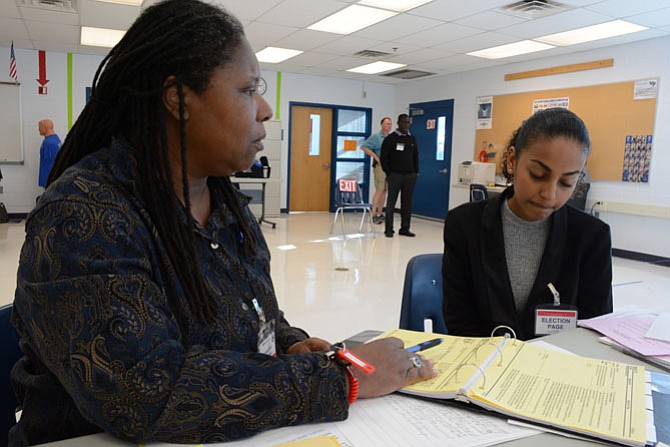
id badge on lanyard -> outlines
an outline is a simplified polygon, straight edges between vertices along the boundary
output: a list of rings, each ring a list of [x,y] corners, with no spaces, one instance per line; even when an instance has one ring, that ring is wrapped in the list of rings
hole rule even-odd
[[[548,283],[548,287],[554,297],[554,304],[545,304],[537,306],[535,312],[535,334],[536,336],[553,334],[578,327],[577,326],[578,310],[575,306],[560,304],[560,295],[552,283]]]
[[[252,301],[255,310],[259,318],[258,349],[259,353],[276,356],[275,325],[275,320],[273,319],[268,321],[263,310],[256,299],[255,297]]]

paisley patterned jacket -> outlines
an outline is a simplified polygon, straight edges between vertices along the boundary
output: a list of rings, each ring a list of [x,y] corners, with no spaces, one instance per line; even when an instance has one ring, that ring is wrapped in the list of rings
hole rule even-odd
[[[290,326],[278,307],[270,275],[270,254],[255,218],[246,206],[246,215],[260,243],[255,257],[242,257],[239,227],[223,199],[220,179],[209,178],[213,212],[206,227],[198,227],[195,237],[202,272],[219,308],[214,325],[201,325],[189,309],[183,290],[170,265],[165,248],[137,190],[135,161],[124,142],[115,141],[110,148],[102,149],[70,168],[46,191],[26,221],[26,239],[21,254],[12,320],[21,337],[21,347],[25,355],[14,369],[12,379],[23,412],[20,422],[10,431],[10,446],[39,443],[104,431],[133,442],[152,440],[191,443],[216,442],[245,437],[275,427],[346,419],[348,411],[345,371],[317,353],[298,355],[284,354],[288,346],[307,337],[304,331]],[[257,353],[259,318],[250,300],[256,297],[267,317],[276,320],[277,357]]]

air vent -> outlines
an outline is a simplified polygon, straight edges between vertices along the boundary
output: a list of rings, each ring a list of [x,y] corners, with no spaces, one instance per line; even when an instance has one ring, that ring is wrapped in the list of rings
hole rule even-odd
[[[383,76],[401,79],[414,79],[432,75],[436,74],[434,73],[416,70],[406,69],[402,69],[404,70],[399,70],[383,74],[381,75]]]
[[[574,7],[552,0],[521,0],[496,9],[496,11],[522,18],[530,20],[566,11]]]
[[[377,51],[371,50],[363,50],[353,54],[353,56],[359,57],[374,58],[378,58],[390,55],[391,53]]]
[[[75,13],[77,12],[77,7],[76,0],[19,0],[18,2],[19,6],[30,7],[62,12]]]

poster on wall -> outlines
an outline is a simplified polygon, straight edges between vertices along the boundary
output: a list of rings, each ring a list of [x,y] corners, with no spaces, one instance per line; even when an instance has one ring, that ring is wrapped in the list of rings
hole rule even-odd
[[[492,96],[488,96],[484,97],[477,97],[477,118],[476,129],[492,129]]]
[[[653,135],[627,135],[625,139],[625,144],[622,174],[622,181],[627,182],[644,183],[648,183],[649,179],[650,163],[652,151],[652,145]]]
[[[657,97],[658,89],[658,78],[652,78],[654,79],[636,80],[634,84],[634,100],[648,99],[652,99]]]
[[[532,115],[538,111],[558,107],[562,108],[569,109],[569,97],[563,97],[561,98],[537,99],[533,101],[533,106]]]

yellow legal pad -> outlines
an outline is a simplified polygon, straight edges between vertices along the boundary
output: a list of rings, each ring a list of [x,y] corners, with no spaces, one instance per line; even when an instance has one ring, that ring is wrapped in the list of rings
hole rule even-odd
[[[470,403],[517,419],[533,422],[633,446],[644,446],[647,442],[647,416],[645,408],[646,375],[644,367],[566,354],[505,337],[483,338],[458,337],[402,330],[397,329],[383,334],[380,338],[393,336],[402,339],[407,347],[438,337],[444,338],[444,342],[419,354],[436,361],[436,369],[441,372],[436,378],[405,388],[401,392],[439,399],[452,399]]]

